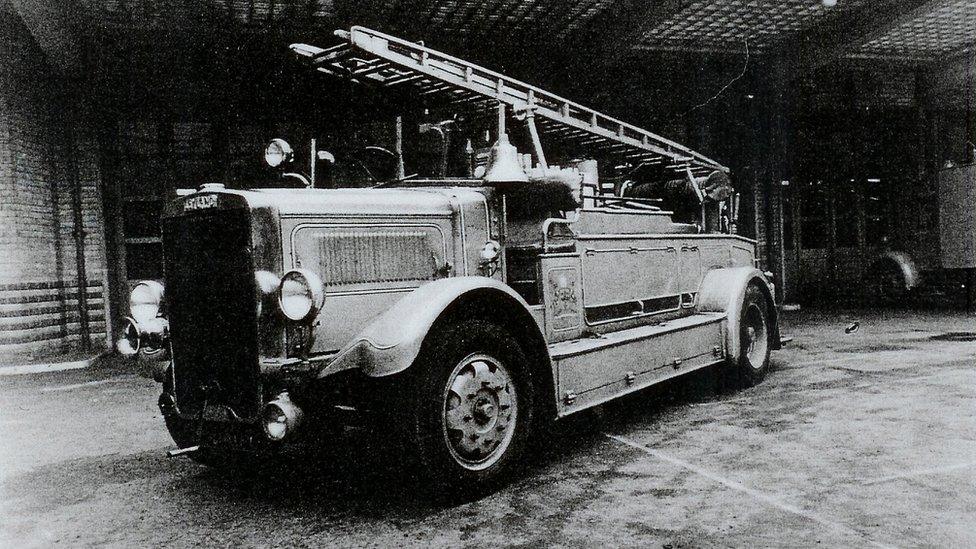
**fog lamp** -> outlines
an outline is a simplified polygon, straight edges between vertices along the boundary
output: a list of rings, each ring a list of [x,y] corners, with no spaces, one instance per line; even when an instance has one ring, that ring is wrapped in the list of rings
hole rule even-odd
[[[298,269],[287,272],[282,278],[279,290],[279,305],[282,312],[287,318],[293,321],[306,321],[315,317],[324,304],[325,294],[324,286],[317,274],[305,269]]]
[[[151,280],[140,282],[135,286],[130,295],[130,313],[133,319],[137,322],[144,322],[155,318],[159,313],[164,295],[164,286],[158,282]]]
[[[268,145],[265,150],[264,157],[267,164],[272,168],[277,167],[283,163],[291,161],[293,157],[293,151],[290,145],[285,140],[278,138],[274,138]]]
[[[125,356],[133,356],[139,352],[141,344],[141,334],[137,323],[132,317],[126,317],[124,326],[122,330],[122,334],[117,344],[117,348],[120,353]]]
[[[169,341],[169,325],[167,319],[160,317],[156,317],[144,322],[140,322],[138,328],[141,333],[140,338],[142,351],[147,354],[154,354],[167,349]]]
[[[262,411],[262,425],[266,436],[273,441],[281,441],[295,432],[301,423],[304,413],[291,400],[287,392],[279,394],[276,398],[265,405]]]

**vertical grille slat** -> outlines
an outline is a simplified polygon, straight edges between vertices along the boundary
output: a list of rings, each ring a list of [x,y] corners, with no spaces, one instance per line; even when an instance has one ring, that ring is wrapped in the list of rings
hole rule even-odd
[[[261,403],[257,342],[257,317],[248,210],[215,210],[215,211],[164,220],[163,237],[168,312],[170,323],[177,405],[184,414],[197,414],[205,402],[227,406],[243,418],[255,417]]]
[[[443,245],[438,241],[432,242],[431,233],[423,231],[368,231],[364,230],[313,234],[311,238],[308,255],[323,275],[323,280],[330,286],[365,283],[423,281],[433,279],[435,265],[432,253],[439,260],[443,253],[432,244]]]

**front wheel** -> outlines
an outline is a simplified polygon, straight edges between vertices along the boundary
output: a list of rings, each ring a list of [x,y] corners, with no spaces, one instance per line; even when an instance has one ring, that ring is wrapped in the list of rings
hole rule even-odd
[[[528,361],[518,342],[504,329],[484,321],[471,320],[462,322],[431,334],[435,338],[422,352],[417,363],[418,398],[413,399],[412,422],[412,445],[435,495],[451,498],[477,495],[497,485],[513,471],[527,446],[533,419],[533,385]]]
[[[770,324],[770,317],[769,304],[761,290],[755,284],[750,284],[747,289],[739,319],[739,351],[734,365],[738,379],[745,385],[750,386],[757,384],[764,378],[769,368],[772,332]]]

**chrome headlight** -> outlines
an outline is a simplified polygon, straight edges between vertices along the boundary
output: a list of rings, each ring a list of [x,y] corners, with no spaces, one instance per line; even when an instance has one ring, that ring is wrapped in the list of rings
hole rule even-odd
[[[267,438],[273,441],[281,441],[296,431],[303,418],[303,412],[291,400],[287,392],[280,394],[272,401],[266,404],[262,410],[261,417],[262,426]]]
[[[267,164],[272,168],[277,167],[282,164],[291,161],[293,157],[293,151],[290,145],[285,140],[278,138],[274,138],[265,149],[264,158]]]
[[[150,280],[138,283],[132,291],[130,295],[130,313],[133,319],[137,322],[145,322],[157,317],[161,307],[164,295],[164,289],[163,285],[155,281]]]
[[[282,312],[287,318],[293,321],[305,321],[310,320],[316,316],[323,306],[325,298],[325,291],[324,286],[317,274],[305,269],[298,269],[287,272],[282,278],[279,290],[279,305]]]
[[[122,334],[117,344],[118,351],[124,356],[132,356],[138,353],[141,347],[141,339],[142,335],[139,329],[138,324],[132,317],[126,317],[124,326],[122,330]]]

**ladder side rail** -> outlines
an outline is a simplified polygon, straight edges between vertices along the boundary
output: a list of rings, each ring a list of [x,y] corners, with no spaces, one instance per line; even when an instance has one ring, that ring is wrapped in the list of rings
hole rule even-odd
[[[573,114],[574,110],[588,116],[588,129],[602,128],[601,121],[618,128],[617,132],[599,132],[607,138],[617,139],[627,131],[640,135],[641,139],[629,139],[628,144],[633,146],[634,142],[641,142],[641,148],[648,147],[649,143],[644,143],[644,137],[657,142],[650,150],[672,158],[681,158],[667,148],[675,149],[711,167],[725,171],[729,170],[716,161],[671,140],[617,119],[518,80],[433,49],[364,27],[355,26],[348,32],[338,30],[337,35],[348,39],[352,45],[378,56],[387,58],[391,55],[397,55],[403,60],[409,59],[411,63],[399,63],[417,69],[438,58],[446,63],[436,65],[438,69],[444,70],[464,82],[474,82],[481,86],[501,92],[500,94],[487,93],[479,89],[471,90],[501,99],[510,94],[518,103],[508,103],[521,108],[527,104],[530,91],[535,97],[534,105],[548,102],[559,106],[558,110],[550,109],[550,118],[558,123],[568,119],[578,119]],[[395,53],[382,42],[391,43],[416,53],[419,59]],[[437,71],[423,71],[433,77],[439,78]],[[498,82],[503,83],[499,91]]]
[[[367,44],[355,44],[361,49],[395,63],[481,95],[507,104],[516,109],[524,108],[529,105],[527,92],[523,92],[506,84],[512,81],[485,68],[483,71],[492,75],[497,75],[501,80],[495,81],[475,71],[467,71],[453,59],[437,59],[442,56],[428,56],[421,61],[392,50],[372,40]],[[569,116],[535,102],[536,114],[557,122],[588,133],[602,139],[620,142],[621,144],[645,150],[680,163],[689,159],[674,152],[634,138],[624,136],[601,126],[593,126],[590,119],[584,120],[574,116]],[[706,163],[712,167],[721,168],[714,160]],[[500,87],[497,82],[504,82]],[[422,46],[415,45],[418,49]]]

